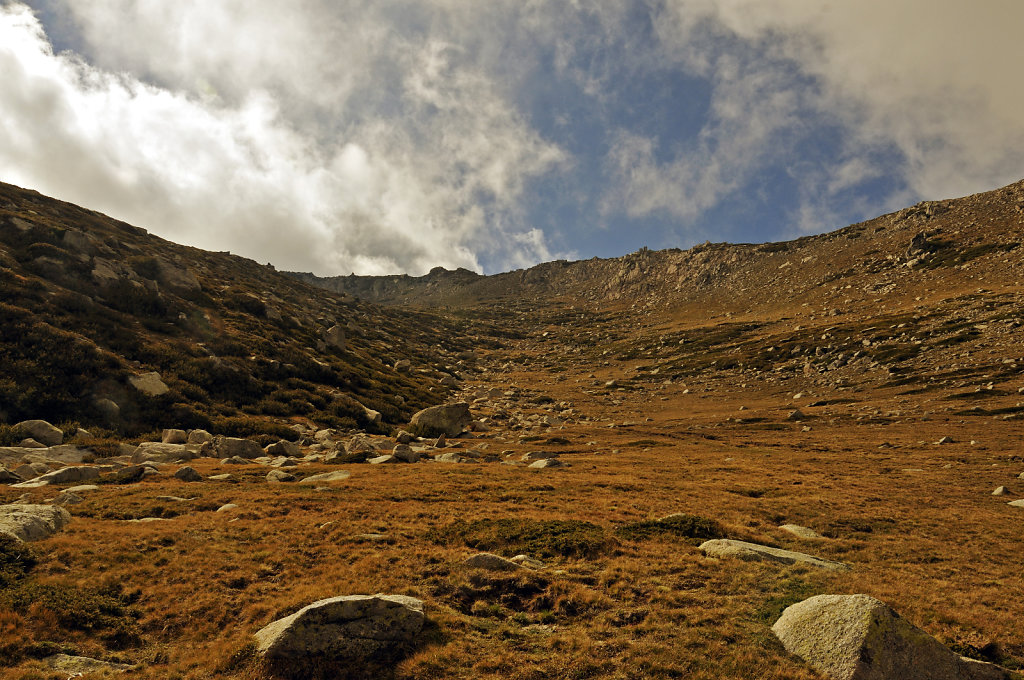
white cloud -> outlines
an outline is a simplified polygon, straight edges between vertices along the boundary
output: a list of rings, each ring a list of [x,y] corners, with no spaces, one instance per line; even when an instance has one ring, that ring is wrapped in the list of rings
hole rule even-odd
[[[320,274],[422,272],[436,266],[479,268],[482,253],[499,262],[535,260],[548,252],[532,230],[516,220],[517,204],[527,183],[563,161],[563,153],[532,130],[471,63],[437,41],[397,38],[376,46],[384,29],[370,22],[347,33],[347,49],[310,56],[310,48],[339,26],[326,14],[281,13],[282,3],[266,1],[266,16],[250,3],[169,3],[104,1],[71,4],[91,43],[90,56],[107,70],[69,54],[54,54],[39,23],[22,3],[0,7],[0,63],[6,79],[0,91],[0,178],[99,209],[168,237],[212,249],[231,250],[287,268],[316,269]],[[331,60],[354,55],[355,61],[310,74]],[[387,50],[389,63],[359,71]],[[367,103],[359,97],[376,87],[380,100]],[[117,63],[137,71],[114,73]],[[226,30],[233,17],[243,24]]]

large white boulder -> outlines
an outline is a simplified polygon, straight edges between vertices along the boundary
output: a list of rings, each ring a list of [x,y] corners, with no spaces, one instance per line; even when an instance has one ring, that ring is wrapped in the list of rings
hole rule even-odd
[[[867,595],[819,595],[788,607],[771,629],[788,651],[803,659],[815,670],[834,680],[1002,680],[1009,677],[1005,671],[997,666],[960,657],[922,630],[910,624],[884,603]]]
[[[47,538],[64,529],[71,522],[71,515],[61,507],[45,505],[14,504],[0,506],[0,535],[9,535],[20,541],[26,542],[39,540]]]
[[[308,677],[311,669],[320,672],[332,668],[331,677],[377,677],[373,668],[397,660],[409,651],[425,620],[422,601],[408,596],[378,594],[341,596],[315,602],[289,616],[270,623],[254,635],[258,652],[276,674],[295,678]]]

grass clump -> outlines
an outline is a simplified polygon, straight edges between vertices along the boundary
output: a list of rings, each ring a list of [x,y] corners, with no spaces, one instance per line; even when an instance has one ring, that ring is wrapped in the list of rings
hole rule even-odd
[[[677,537],[687,539],[695,543],[710,539],[725,538],[727,534],[717,521],[701,516],[681,513],[657,520],[646,520],[628,523],[615,529],[615,536],[626,540],[639,541],[663,537]]]
[[[67,631],[83,631],[96,634],[110,647],[121,649],[138,645],[141,641],[141,632],[137,622],[139,614],[129,606],[138,598],[139,593],[127,595],[115,584],[88,589],[62,583],[40,583],[33,580],[24,580],[3,593],[4,604],[12,610],[20,614],[47,612],[58,627]]]
[[[443,544],[462,543],[472,548],[510,556],[522,553],[539,558],[565,557],[570,558],[591,558],[608,550],[613,543],[602,527],[588,522],[573,520],[491,519],[468,521],[458,521],[446,527],[432,530],[427,534],[430,540]]]
[[[37,563],[36,555],[32,548],[11,536],[0,534],[0,590],[6,589],[17,581],[25,577]]]

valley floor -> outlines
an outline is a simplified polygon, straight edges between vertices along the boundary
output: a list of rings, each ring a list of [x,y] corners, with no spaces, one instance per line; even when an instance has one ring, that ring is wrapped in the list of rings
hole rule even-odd
[[[229,480],[186,483],[162,474],[130,486],[103,486],[70,509],[75,519],[67,531],[38,544],[35,584],[64,588],[26,612],[0,607],[4,644],[25,655],[20,664],[0,669],[5,678],[49,678],[28,652],[42,647],[142,665],[141,676],[159,678],[257,677],[250,646],[253,631],[307,603],[334,595],[385,592],[424,599],[431,624],[425,644],[395,668],[397,678],[819,678],[775,639],[769,628],[787,605],[821,593],[868,593],[959,652],[1019,668],[1024,661],[1024,573],[1020,565],[1022,509],[1006,502],[1024,496],[1024,423],[1018,418],[1024,374],[983,368],[956,381],[921,385],[871,377],[880,365],[852,363],[843,378],[825,382],[815,367],[791,370],[703,370],[674,355],[703,334],[683,316],[657,329],[641,330],[619,320],[617,335],[601,343],[584,342],[577,328],[540,321],[527,338],[483,354],[467,373],[463,395],[489,429],[454,445],[496,457],[503,462],[346,465],[350,479],[321,487],[266,483],[264,465],[226,467],[209,458],[191,463],[202,475],[231,472]],[[848,563],[848,572],[706,557],[697,547],[704,539],[663,532],[651,520],[676,513],[708,519],[726,535]],[[504,575],[465,569],[460,562],[481,549],[509,556],[525,552],[545,565],[536,571]],[[0,486],[0,502],[45,502],[55,494],[49,487],[26,493]],[[534,469],[519,460],[528,451],[554,452],[566,466]],[[822,537],[803,540],[779,528],[786,523],[809,527]],[[1000,369],[1024,355],[1018,343],[991,362]],[[124,610],[101,612],[97,593],[109,594]],[[638,345],[646,335],[672,339],[650,351]],[[300,464],[303,474],[339,469],[316,462]],[[781,321],[749,333],[780,336]],[[725,338],[723,347],[743,347],[743,338]],[[63,621],[69,611],[89,620]],[[991,495],[1001,485],[1015,496]]]

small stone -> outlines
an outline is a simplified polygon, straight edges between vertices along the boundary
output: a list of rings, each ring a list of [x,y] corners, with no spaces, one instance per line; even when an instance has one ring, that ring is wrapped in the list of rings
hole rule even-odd
[[[515,571],[523,568],[520,564],[494,554],[485,552],[476,554],[463,561],[462,565],[466,567],[483,569],[489,571]]]
[[[74,656],[63,654],[57,654],[41,659],[42,663],[49,669],[68,674],[68,678],[75,678],[86,674],[99,673],[104,671],[115,672],[126,672],[134,667],[128,664],[112,663],[86,657]]]
[[[298,484],[312,484],[334,482],[347,480],[351,477],[351,473],[344,470],[337,470],[335,471],[312,475],[301,480]]]
[[[64,435],[62,431],[46,421],[42,420],[28,420],[17,423],[14,428],[23,432],[33,439],[47,446],[57,446],[62,444]]]
[[[153,397],[161,396],[170,391],[168,387],[162,380],[159,372],[151,372],[140,375],[128,377],[128,380],[130,385],[140,392],[148,396]]]
[[[403,462],[410,463],[414,463],[419,461],[421,457],[420,453],[414,450],[409,446],[405,444],[399,444],[394,447],[391,455]]]
[[[992,493],[991,495],[996,496],[1002,496],[1009,495],[1010,491],[1004,486],[998,486]]]
[[[567,465],[556,458],[550,458],[548,459],[538,460],[531,463],[528,467],[537,469],[565,467]]]
[[[161,443],[174,444],[186,444],[188,441],[188,436],[184,430],[176,429],[164,429],[162,435]]]
[[[238,508],[238,505],[233,503],[227,503],[218,508],[216,512],[221,513],[229,512]]]
[[[201,429],[189,431],[187,439],[187,444],[200,445],[208,443],[213,443],[215,439],[211,433]]]
[[[943,436],[935,443],[941,445],[954,443],[954,439],[948,436]]]
[[[267,473],[266,477],[266,481],[272,483],[287,483],[296,481],[297,477],[294,475],[283,470],[275,469]]]
[[[434,462],[453,463],[469,462],[469,459],[467,459],[455,452],[449,452],[433,457]]]
[[[174,473],[174,477],[185,482],[198,482],[203,480],[203,476],[190,466],[183,466]]]
[[[264,453],[268,456],[283,456],[291,458],[302,456],[300,446],[296,443],[284,440],[281,440],[264,447]]]
[[[809,528],[793,524],[786,524],[779,527],[781,529],[800,538],[809,539],[819,539],[823,538],[820,534]]]
[[[558,457],[558,454],[554,452],[538,451],[530,451],[521,456],[520,460],[527,462],[542,460],[554,459]]]
[[[385,464],[396,464],[402,462],[396,456],[388,454],[389,455],[385,455],[367,459],[368,463],[376,465]]]
[[[732,557],[747,561],[764,561],[790,565],[799,563],[824,569],[836,571],[846,571],[851,568],[846,564],[801,553],[730,539],[714,539],[705,542],[698,548],[710,557]]]

